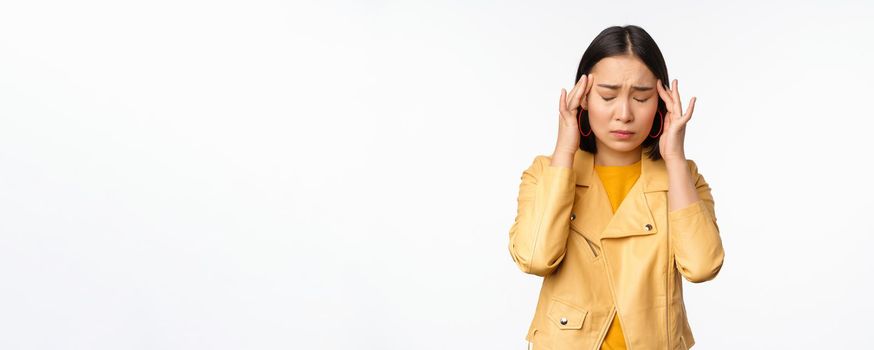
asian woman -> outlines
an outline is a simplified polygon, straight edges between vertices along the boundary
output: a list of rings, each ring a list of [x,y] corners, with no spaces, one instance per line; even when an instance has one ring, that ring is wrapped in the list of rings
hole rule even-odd
[[[684,112],[676,78],[670,82],[664,57],[652,37],[639,26],[609,27],[596,36],[582,56],[571,91],[561,90],[559,101],[559,125],[556,145],[552,155],[538,155],[521,176],[517,214],[509,233],[509,251],[515,263],[523,272],[543,277],[536,310],[525,338],[530,349],[574,350],[581,349],[690,349],[695,343],[684,305],[682,279],[697,283],[713,279],[722,267],[724,254],[710,187],[693,161],[685,157],[685,131],[694,111],[696,97],[692,97]]]

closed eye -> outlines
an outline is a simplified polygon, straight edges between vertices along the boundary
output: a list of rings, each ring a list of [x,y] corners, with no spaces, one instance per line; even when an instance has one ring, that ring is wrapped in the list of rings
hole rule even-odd
[[[642,103],[648,101],[649,98],[648,98],[641,100],[635,98],[634,100]],[[603,97],[601,98],[605,101],[609,101],[615,99],[615,97],[607,98]]]

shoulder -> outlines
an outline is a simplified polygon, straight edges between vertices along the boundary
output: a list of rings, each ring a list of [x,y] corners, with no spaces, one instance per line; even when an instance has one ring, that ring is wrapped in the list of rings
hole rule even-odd
[[[552,157],[551,155],[536,155],[533,162],[534,164],[539,166],[542,167],[548,166],[550,163],[551,165]]]
[[[693,175],[698,175],[699,173],[699,169],[697,164],[694,160],[690,159],[686,159],[687,165]]]
[[[525,173],[529,174],[536,175],[540,174],[543,170],[551,164],[552,157],[548,155],[544,155],[536,155],[526,170]]]
[[[522,176],[523,180],[527,177],[532,180],[535,180],[543,176],[559,176],[563,178],[569,176],[574,176],[574,174],[576,164],[572,167],[557,166],[552,164],[553,156],[540,154],[539,155],[535,155],[528,168],[524,171]]]
[[[693,180],[697,180],[701,176],[698,164],[694,159],[685,159],[686,165],[689,170]],[[668,166],[667,162],[663,159],[658,160],[660,161],[654,162],[661,168],[667,168]]]
[[[686,159],[687,165],[690,171],[691,177],[695,183],[697,188],[705,185],[709,185],[702,174],[697,162],[691,159]]]

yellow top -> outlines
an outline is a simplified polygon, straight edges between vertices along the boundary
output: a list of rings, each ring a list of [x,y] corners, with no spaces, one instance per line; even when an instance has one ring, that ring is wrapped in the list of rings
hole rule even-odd
[[[641,168],[641,160],[633,164],[622,166],[609,166],[595,165],[595,169],[608,195],[612,207],[612,211],[615,213],[625,196],[630,190],[640,176]],[[609,350],[626,349],[626,344],[619,320],[618,314],[616,314],[605,337],[600,349],[605,350]]]

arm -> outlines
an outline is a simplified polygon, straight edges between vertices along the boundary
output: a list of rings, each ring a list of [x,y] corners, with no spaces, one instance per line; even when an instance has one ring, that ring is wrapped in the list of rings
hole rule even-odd
[[[713,279],[721,269],[724,258],[724,252],[714,209],[714,202],[709,185],[698,171],[695,161],[682,159],[678,161],[667,161],[669,177],[669,216],[670,239],[678,269],[683,276],[691,282],[698,283]]]
[[[531,166],[523,172],[519,192],[517,214],[509,233],[509,251],[514,261],[523,272],[540,276],[546,276],[556,269],[565,256],[567,239],[570,227],[570,217],[575,195],[575,174],[572,167],[553,165],[549,156],[537,156]]]

